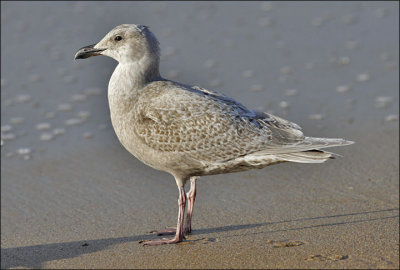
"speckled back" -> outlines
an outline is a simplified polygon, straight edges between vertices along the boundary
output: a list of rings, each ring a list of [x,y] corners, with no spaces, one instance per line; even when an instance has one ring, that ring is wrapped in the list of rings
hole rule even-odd
[[[294,124],[287,122],[278,122],[276,118],[266,114],[256,113],[247,109],[242,105],[227,97],[215,92],[196,87],[189,87],[169,81],[158,81],[150,84],[141,90],[134,105],[134,129],[138,137],[148,146],[162,152],[177,152],[188,157],[201,161],[212,162],[221,162],[237,158],[255,152],[260,151],[272,146],[277,139],[282,143],[291,143],[302,138],[302,134]],[[272,134],[278,135],[273,139]]]

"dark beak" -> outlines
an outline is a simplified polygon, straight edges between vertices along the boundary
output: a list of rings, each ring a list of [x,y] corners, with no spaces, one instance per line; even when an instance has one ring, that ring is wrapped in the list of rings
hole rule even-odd
[[[107,49],[101,49],[95,48],[93,47],[97,44],[93,44],[82,48],[77,51],[75,55],[75,59],[83,59],[88,58],[92,56],[102,55],[101,54],[101,52]]]

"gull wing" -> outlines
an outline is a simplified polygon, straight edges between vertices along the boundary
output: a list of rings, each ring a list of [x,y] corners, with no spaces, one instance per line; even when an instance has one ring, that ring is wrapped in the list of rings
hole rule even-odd
[[[300,127],[296,124],[270,114],[251,111],[241,104],[230,98],[216,92],[197,87],[190,87],[168,81],[153,82],[142,90],[135,107],[135,129],[138,137],[146,144],[153,149],[165,152],[178,152],[200,161],[215,162],[223,162],[254,153],[264,155],[279,153],[289,153],[319,148],[319,144],[314,146],[312,141],[305,139]]]

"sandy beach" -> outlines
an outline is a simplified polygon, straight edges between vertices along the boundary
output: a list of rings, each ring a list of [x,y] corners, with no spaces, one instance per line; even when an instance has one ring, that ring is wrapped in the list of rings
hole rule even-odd
[[[305,3],[291,2],[114,2],[1,2],[1,140],[1,268],[334,268],[399,268],[399,103],[398,2]],[[181,244],[145,247],[138,241],[160,237],[148,232],[176,224],[178,191],[173,177],[144,165],[128,153],[119,142],[111,126],[107,97],[107,84],[116,62],[104,56],[78,62],[73,60],[75,50],[96,42],[115,26],[122,23],[148,24],[161,42],[161,72],[163,76],[181,82],[218,90],[234,98],[250,108],[270,112],[299,124],[307,136],[340,137],[355,141],[354,145],[329,149],[343,157],[320,164],[303,164],[285,163],[247,172],[203,177],[198,180],[198,191],[194,210],[193,233]]]

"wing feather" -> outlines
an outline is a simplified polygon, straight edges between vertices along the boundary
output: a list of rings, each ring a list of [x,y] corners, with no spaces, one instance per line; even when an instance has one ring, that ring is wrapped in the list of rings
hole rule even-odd
[[[152,83],[143,90],[135,108],[136,121],[137,125],[135,129],[138,137],[150,147],[157,150],[178,152],[200,161],[213,162],[222,162],[257,152],[275,152],[283,146],[300,145],[305,139],[300,127],[296,124],[270,114],[255,112],[230,98],[216,92],[197,87],[189,87],[168,81]]]

